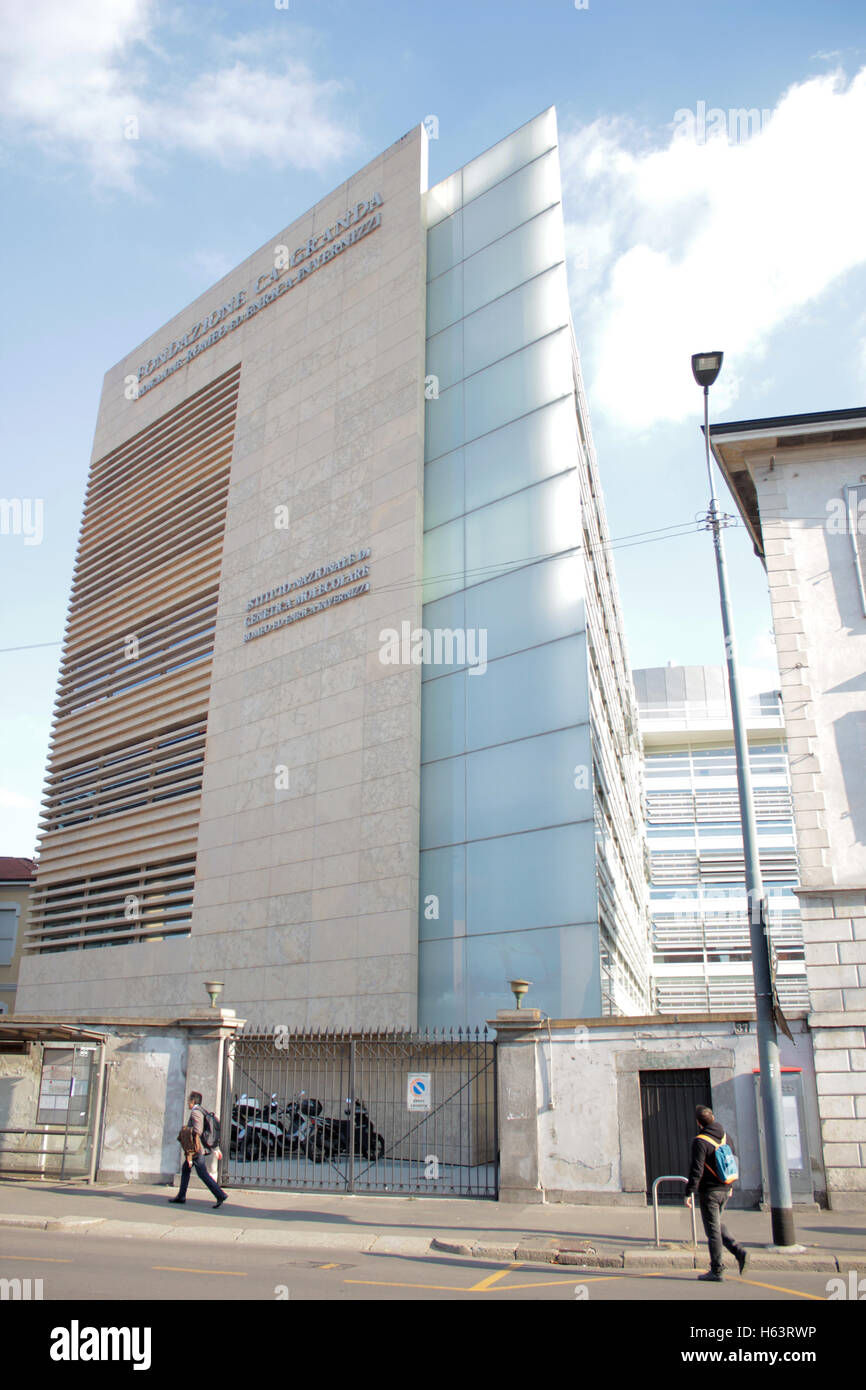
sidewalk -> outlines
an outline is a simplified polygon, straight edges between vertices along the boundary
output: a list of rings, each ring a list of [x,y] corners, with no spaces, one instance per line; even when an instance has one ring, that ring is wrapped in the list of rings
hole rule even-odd
[[[97,1186],[0,1179],[0,1227],[22,1226],[87,1234],[229,1244],[416,1255],[440,1252],[501,1261],[568,1264],[588,1268],[706,1268],[707,1252],[698,1215],[698,1252],[692,1252],[690,1214],[683,1205],[661,1208],[662,1250],[655,1250],[652,1208],[551,1205],[519,1206],[467,1199],[396,1197],[231,1189],[228,1203],[216,1213],[209,1195],[194,1177],[185,1212],[166,1204],[172,1188],[131,1185]],[[815,1270],[829,1272],[866,1271],[866,1213],[806,1211],[796,1215],[798,1240],[803,1248],[794,1253],[770,1250],[770,1213],[734,1210],[727,1213],[729,1226],[750,1250],[750,1268]]]

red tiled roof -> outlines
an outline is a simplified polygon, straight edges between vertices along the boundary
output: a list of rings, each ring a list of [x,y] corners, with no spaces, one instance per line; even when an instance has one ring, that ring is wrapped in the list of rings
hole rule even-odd
[[[26,882],[34,879],[36,871],[36,861],[28,858],[10,857],[0,856],[0,881],[19,881]]]

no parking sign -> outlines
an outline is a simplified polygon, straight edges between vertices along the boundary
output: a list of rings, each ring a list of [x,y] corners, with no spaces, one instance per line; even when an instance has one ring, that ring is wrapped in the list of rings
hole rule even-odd
[[[431,1107],[431,1073],[409,1073],[407,1087],[407,1107],[409,1111],[429,1111]]]

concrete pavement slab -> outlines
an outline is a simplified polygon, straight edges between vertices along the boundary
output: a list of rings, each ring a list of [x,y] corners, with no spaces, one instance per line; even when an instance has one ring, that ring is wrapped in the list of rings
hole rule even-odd
[[[623,1268],[627,1257],[638,1256],[633,1267],[646,1267],[648,1259],[665,1268],[652,1244],[653,1220],[651,1208],[554,1205],[515,1205],[478,1200],[231,1188],[228,1205],[214,1213],[207,1194],[169,1212],[166,1202],[170,1189],[126,1184],[110,1186],[52,1182],[0,1180],[0,1225],[109,1234],[146,1235],[158,1240],[261,1245],[289,1250],[320,1249],[416,1254],[431,1250],[468,1258],[605,1268]],[[797,1211],[797,1236],[806,1248],[803,1257],[826,1261],[814,1267],[824,1270],[866,1270],[866,1213]],[[766,1251],[771,1226],[768,1212],[735,1209],[729,1213],[732,1228],[756,1260],[755,1268],[808,1268],[788,1253]],[[703,1265],[707,1257],[703,1240],[696,1258],[690,1250],[691,1223],[685,1208],[671,1206],[661,1212],[666,1251]]]

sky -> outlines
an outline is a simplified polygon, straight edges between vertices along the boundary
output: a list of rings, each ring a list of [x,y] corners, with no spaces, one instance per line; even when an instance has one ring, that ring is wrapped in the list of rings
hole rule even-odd
[[[428,5],[350,0],[0,0],[0,243],[3,265],[1,499],[30,499],[30,525],[0,532],[0,854],[33,854],[63,631],[102,379],[106,370],[250,253],[410,129],[431,116],[430,183],[435,183],[552,104],[557,106],[572,306],[616,562],[631,665],[719,664],[723,654],[712,542],[694,523],[709,503],[700,428],[702,401],[689,369],[692,352],[722,348],[726,362],[711,395],[711,419],[722,421],[862,406],[866,401],[866,9],[860,0],[654,0],[502,0]],[[766,580],[741,524],[726,531],[739,653],[752,688],[777,684]]]

